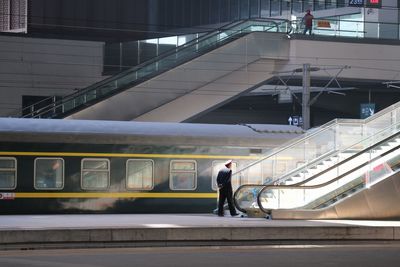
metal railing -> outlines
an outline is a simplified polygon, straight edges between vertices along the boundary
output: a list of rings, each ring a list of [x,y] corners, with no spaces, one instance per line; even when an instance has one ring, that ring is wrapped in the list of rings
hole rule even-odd
[[[313,22],[312,33],[315,35],[342,37],[369,38],[376,39],[380,39],[399,40],[400,27],[400,23],[376,22],[358,20],[340,19],[329,17],[322,17],[318,18],[315,18]],[[292,20],[293,33],[303,33],[304,29],[304,25],[300,19]]]

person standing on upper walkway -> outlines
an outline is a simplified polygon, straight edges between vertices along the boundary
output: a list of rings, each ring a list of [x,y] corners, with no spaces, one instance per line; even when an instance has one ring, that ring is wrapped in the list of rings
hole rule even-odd
[[[312,28],[314,16],[312,15],[310,10],[307,10],[305,16],[303,17],[302,22],[304,25],[304,30],[303,34],[305,35],[307,32],[308,30],[310,35],[312,34]]]

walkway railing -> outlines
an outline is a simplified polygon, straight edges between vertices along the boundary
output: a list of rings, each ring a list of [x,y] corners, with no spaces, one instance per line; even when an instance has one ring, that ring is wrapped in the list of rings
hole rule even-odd
[[[340,19],[329,17],[323,17],[314,19],[312,33],[315,35],[331,36],[340,37],[348,37],[365,38],[380,39],[399,40],[399,34],[400,30],[399,23],[375,22],[366,21],[358,20]],[[293,33],[304,33],[304,26],[301,19],[292,21]]]

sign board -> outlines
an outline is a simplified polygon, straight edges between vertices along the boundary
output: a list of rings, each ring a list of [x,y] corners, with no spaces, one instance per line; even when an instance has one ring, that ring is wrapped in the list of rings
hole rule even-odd
[[[302,116],[292,116],[288,118],[288,121],[289,125],[300,126],[304,125],[303,124],[303,120]]]
[[[360,104],[360,118],[363,119],[368,118],[366,117],[372,116],[375,112],[375,103],[367,103],[365,104]]]
[[[366,7],[369,8],[381,8],[382,6],[382,0],[366,0]]]
[[[331,28],[330,22],[326,20],[318,20],[317,23],[317,27],[320,28]]]
[[[349,0],[349,6],[354,7],[363,7],[364,5],[364,0]]]
[[[278,103],[292,103],[292,95],[290,91],[291,90],[280,90],[279,92],[278,99]]]

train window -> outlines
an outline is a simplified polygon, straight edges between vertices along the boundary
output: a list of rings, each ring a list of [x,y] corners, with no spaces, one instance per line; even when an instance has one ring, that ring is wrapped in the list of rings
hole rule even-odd
[[[10,158],[6,157],[4,158],[0,158],[0,189],[15,189],[16,187],[17,167],[17,162],[15,158]]]
[[[153,183],[154,177],[154,162],[151,160],[133,159],[127,160],[126,171],[127,176],[126,181],[126,186],[128,189],[147,190],[151,190],[153,187],[154,181]]]
[[[64,160],[61,158],[36,158],[34,162],[34,188],[40,190],[59,190],[63,188],[64,184]]]
[[[173,190],[195,190],[196,186],[197,174],[197,166],[196,161],[192,160],[172,160],[170,163],[170,188]]]
[[[211,181],[212,189],[216,191],[218,189],[216,180],[217,178],[218,173],[221,169],[225,167],[224,165],[226,161],[227,160],[220,161],[222,160],[212,161],[212,177]],[[233,161],[232,164],[232,173],[235,173],[237,169],[237,162]],[[233,179],[232,184],[234,186],[236,182]]]
[[[84,189],[95,190],[108,188],[110,183],[110,163],[108,159],[82,159],[81,166],[81,187]]]

